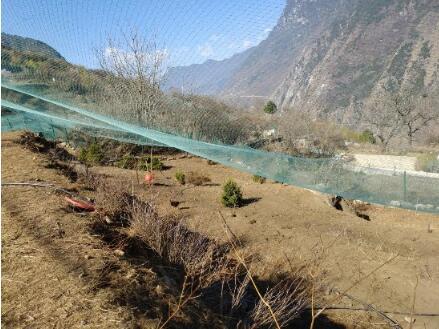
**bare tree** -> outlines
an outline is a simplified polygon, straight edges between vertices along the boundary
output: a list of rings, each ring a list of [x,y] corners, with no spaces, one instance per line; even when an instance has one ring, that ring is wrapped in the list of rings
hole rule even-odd
[[[136,32],[131,32],[130,36],[124,35],[124,41],[121,45],[115,43],[113,39],[109,38],[105,47],[96,53],[102,70],[106,72],[105,80],[106,80],[105,86],[108,91],[106,92],[105,99],[111,105],[116,107],[119,115],[133,117],[140,123],[151,125],[158,113],[158,108],[162,95],[160,88],[161,80],[163,75],[164,61],[166,58],[166,51],[160,49],[154,40],[147,40],[142,37]]]
[[[370,99],[365,105],[364,122],[369,125],[373,133],[379,139],[385,150],[391,141],[401,132],[401,127],[400,118],[394,108],[392,101],[387,92],[382,91]]]
[[[429,98],[427,94],[420,96],[414,96],[407,94],[399,94],[393,96],[392,100],[393,102],[394,108],[400,119],[401,124],[405,129],[410,146],[412,146],[415,138],[415,135],[427,127],[433,121],[437,120],[439,117],[439,112],[436,108],[435,110],[433,105],[434,99]]]
[[[366,121],[372,128],[375,134],[386,148],[391,140],[397,136],[402,134],[406,136],[411,147],[412,146],[416,135],[427,127],[432,122],[439,118],[439,111],[434,108],[435,97],[430,97],[425,94],[420,96],[416,96],[405,90],[393,94],[384,91],[375,96],[366,106],[366,112],[365,117]]]

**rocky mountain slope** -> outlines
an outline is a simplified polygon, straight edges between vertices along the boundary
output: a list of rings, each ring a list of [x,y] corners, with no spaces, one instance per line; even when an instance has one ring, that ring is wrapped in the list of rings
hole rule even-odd
[[[282,16],[269,36],[257,46],[224,61],[209,61],[203,64],[171,69],[167,75],[167,88],[179,88],[184,77],[187,85],[192,84],[194,92],[218,95],[224,98],[238,100],[240,96],[257,95],[272,99],[283,109],[296,108],[337,118],[341,121],[348,121],[361,110],[362,104],[382,86],[395,91],[403,87],[419,92],[439,87],[439,0],[288,0]]]

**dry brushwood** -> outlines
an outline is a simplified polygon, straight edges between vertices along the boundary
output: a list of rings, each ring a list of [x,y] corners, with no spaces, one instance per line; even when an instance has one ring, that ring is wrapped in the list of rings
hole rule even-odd
[[[288,278],[281,281],[265,293],[256,306],[251,315],[253,322],[252,328],[259,328],[263,326],[269,326],[273,321],[273,316],[276,318],[280,327],[286,326],[289,322],[300,314],[308,304],[308,293],[303,278]],[[263,300],[268,304],[269,304],[273,312],[273,315],[267,312],[267,308]]]
[[[102,180],[97,183],[95,198],[95,202],[97,206],[99,215],[106,216],[113,220],[127,221],[128,219],[130,210],[129,207],[131,205],[133,197],[128,191],[123,183],[124,182],[112,181],[106,181]]]
[[[200,186],[206,183],[212,182],[211,181],[211,179],[207,176],[203,174],[191,172],[189,172],[187,176],[187,182],[195,186]]]
[[[128,194],[114,184],[98,186],[98,194],[103,194],[96,199],[103,203],[103,198],[109,198],[106,202],[110,202],[110,212],[115,213],[116,209],[122,209],[126,212],[128,237],[137,239],[159,256],[165,264],[181,272],[180,278],[184,278],[184,282],[178,284],[178,280],[170,283],[175,289],[177,283],[180,287],[178,302],[170,307],[169,315],[162,319],[160,327],[164,328],[173,319],[183,312],[186,305],[195,299],[204,298],[221,301],[215,305],[222,314],[229,314],[230,318],[245,322],[247,328],[257,328],[271,325],[275,323],[277,328],[284,327],[303,310],[307,301],[307,294],[305,280],[293,276],[268,283],[269,287],[262,292],[258,287],[258,283],[251,273],[248,264],[249,258],[238,252],[237,248],[239,241],[232,232],[228,232],[229,243],[222,244],[186,227],[182,221],[172,217],[160,217],[151,204],[140,200]],[[114,205],[118,202],[118,208]]]
[[[251,313],[250,317],[252,321],[250,328],[258,328],[274,324],[277,329],[284,327],[300,314],[305,308],[308,302],[307,288],[304,279],[299,277],[290,277],[279,282],[275,286],[270,288],[263,294],[257,284],[243,256],[238,250],[235,236],[225,220],[224,216],[219,212],[220,217],[223,221],[225,233],[229,240],[232,249],[239,262],[245,270],[248,280],[253,287],[259,299],[255,307]]]
[[[173,264],[177,264],[183,267],[185,272],[189,279],[196,278],[199,288],[207,287],[212,283],[221,281],[231,273],[237,272],[237,264],[233,259],[228,256],[228,246],[221,245],[199,233],[190,230],[180,221],[171,217],[165,218],[159,217],[151,205],[135,201],[132,204],[130,224],[130,235],[139,237],[143,241],[160,256]]]

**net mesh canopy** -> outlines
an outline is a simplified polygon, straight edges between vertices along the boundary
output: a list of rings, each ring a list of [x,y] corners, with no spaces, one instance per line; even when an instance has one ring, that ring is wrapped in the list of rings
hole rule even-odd
[[[190,77],[181,84],[181,90],[166,90],[166,73],[170,66],[197,64],[205,60],[202,54],[221,60],[236,53],[241,53],[262,40],[276,23],[284,5],[283,1],[275,2],[267,10],[262,2],[244,1],[238,5],[233,1],[226,1],[218,8],[206,0],[201,6],[189,1],[178,2],[162,1],[148,8],[143,1],[124,2],[80,1],[48,2],[49,16],[33,1],[4,1],[2,20],[17,34],[34,37],[48,43],[41,43],[14,35],[2,35],[2,72],[1,121],[2,131],[26,130],[41,134],[48,139],[69,141],[77,134],[108,138],[122,142],[175,148],[240,170],[288,184],[346,198],[385,205],[435,213],[439,213],[439,174],[432,174],[358,167],[340,157],[310,158],[266,151],[248,145],[248,137],[252,132],[245,116],[230,110],[229,106],[210,99],[190,93],[191,85]],[[33,25],[26,21],[26,15],[16,14],[25,8],[34,15]],[[216,54],[211,50],[212,44],[226,50],[226,41],[232,49]],[[197,25],[211,27],[223,34],[215,35],[212,31],[198,30]],[[215,75],[214,65],[204,78]],[[149,31],[133,28],[147,24]],[[254,22],[254,29],[249,28],[245,20]],[[233,45],[244,38],[248,44]],[[199,13],[195,23],[190,13]],[[64,21],[59,17],[71,17]],[[182,7],[170,9],[173,5]],[[213,14],[220,7],[220,12]]]

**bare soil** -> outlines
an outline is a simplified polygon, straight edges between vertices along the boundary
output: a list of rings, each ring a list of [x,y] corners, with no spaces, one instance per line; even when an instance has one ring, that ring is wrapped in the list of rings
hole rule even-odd
[[[252,176],[218,164],[210,165],[206,160],[195,157],[172,154],[163,161],[169,169],[155,173],[154,185],[138,184],[136,171],[110,167],[92,167],[92,172],[126,182],[133,192],[146,200],[154,200],[161,214],[173,214],[184,217],[191,227],[218,240],[225,240],[225,235],[219,212],[224,216],[234,233],[243,240],[245,249],[259,257],[251,269],[262,277],[294,266],[300,266],[320,255],[319,267],[328,288],[326,299],[331,300],[337,291],[342,291],[362,280],[347,293],[384,311],[406,329],[414,304],[414,313],[439,313],[439,216],[372,205],[361,207],[362,218],[355,214],[354,207],[345,201],[342,212],[330,206],[325,195],[269,181],[263,184],[253,182]],[[2,187],[2,325],[11,328],[99,328],[154,327],[167,305],[175,297],[156,287],[164,286],[161,276],[148,258],[122,259],[89,228],[91,218],[66,211],[63,197],[46,189],[27,187]],[[2,134],[2,182],[42,181],[86,193],[78,183],[73,183],[57,169],[47,168],[47,158],[42,154],[31,152],[15,142],[18,134]],[[331,321],[333,328],[389,328],[389,324],[372,312],[345,310],[330,310],[325,313]],[[220,204],[221,185],[229,178],[233,178],[242,188],[247,203],[241,208],[227,209]],[[173,177],[177,171],[203,173],[212,181],[201,186],[179,185]],[[417,315],[412,328],[439,328],[439,317]],[[206,312],[203,323],[181,318],[172,327],[199,327],[212,320]],[[336,301],[333,306],[357,309],[364,306],[344,297]],[[136,281],[136,291],[131,291],[136,300],[131,302],[122,288],[130,287]],[[397,257],[365,279],[366,275],[395,255]]]

